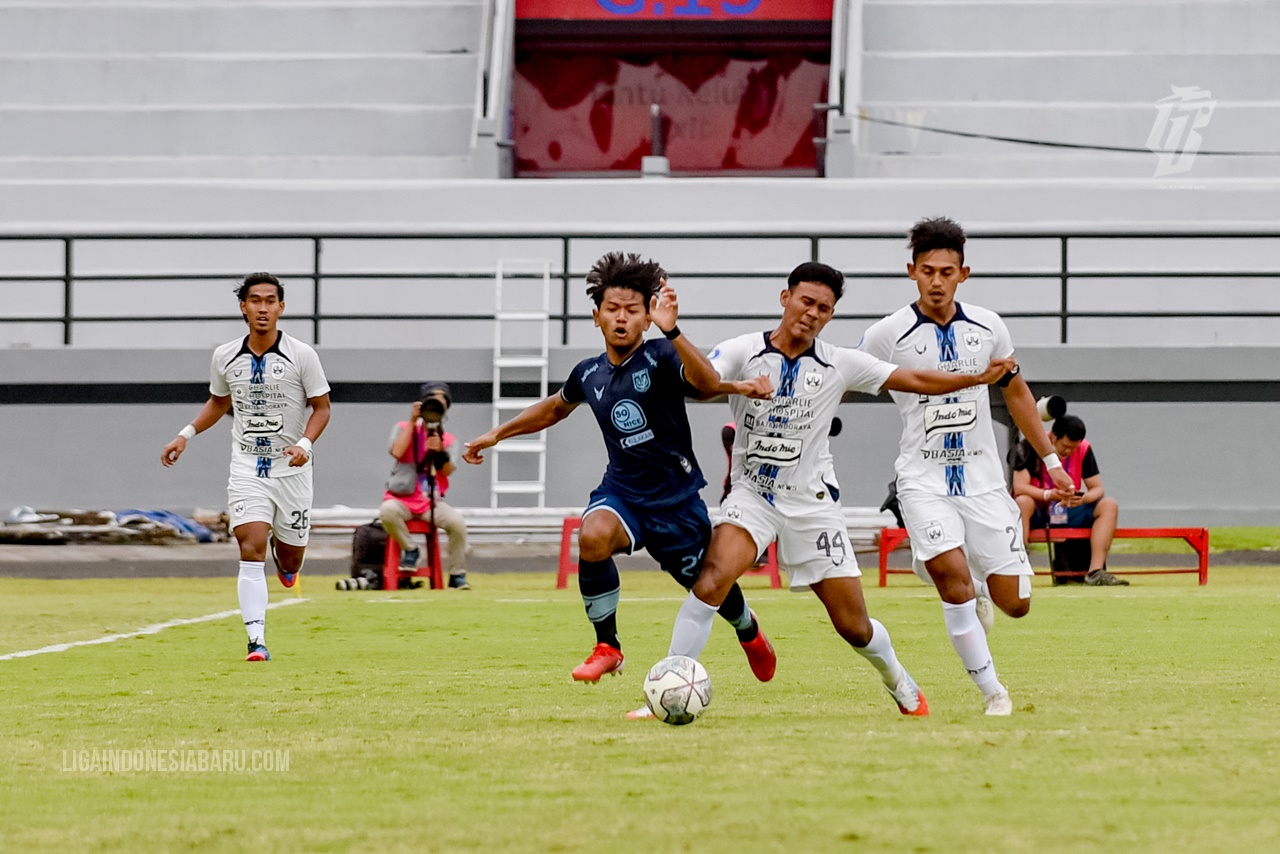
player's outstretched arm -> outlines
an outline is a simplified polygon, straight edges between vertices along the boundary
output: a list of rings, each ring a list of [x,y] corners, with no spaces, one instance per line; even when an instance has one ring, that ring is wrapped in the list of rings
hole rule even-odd
[[[1002,390],[1006,406],[1012,419],[1044,463],[1053,482],[1062,492],[1074,495],[1075,485],[1062,466],[1045,431],[1043,423],[1037,410],[1034,396],[1025,380],[1018,374],[1012,377]]]
[[[698,392],[698,397],[704,400],[727,394],[739,394],[756,399],[770,399],[773,394],[772,384],[767,376],[756,377],[747,381],[736,382],[724,381],[710,361],[694,343],[679,331],[677,324],[678,314],[678,297],[674,289],[664,281],[661,293],[653,298],[650,308],[650,317],[667,338],[671,340],[683,364],[685,380]]]
[[[946,394],[978,385],[995,383],[1016,367],[1016,361],[1011,358],[1005,359],[992,359],[987,368],[980,374],[969,374],[945,372],[933,370],[915,370],[900,367],[894,370],[884,385],[885,390],[900,391],[930,395]]]
[[[307,401],[311,411],[303,436],[296,445],[289,446],[283,449],[283,453],[289,460],[289,467],[299,467],[306,464],[312,454],[312,445],[320,437],[330,420],[331,414],[330,395],[326,394],[311,398]]]
[[[560,394],[556,392],[528,408],[507,422],[464,444],[465,451],[461,457],[470,464],[479,464],[483,462],[482,451],[505,439],[538,432],[552,426],[565,418],[576,408],[577,404],[569,404]]]
[[[162,451],[161,461],[163,466],[171,468],[185,450],[189,439],[211,427],[231,409],[231,396],[222,397],[211,395],[194,420],[180,431],[179,435],[166,445]]]

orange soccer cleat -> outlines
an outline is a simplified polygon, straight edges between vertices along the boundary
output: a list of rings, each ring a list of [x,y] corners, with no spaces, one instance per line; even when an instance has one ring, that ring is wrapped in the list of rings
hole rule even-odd
[[[752,609],[751,614],[757,628],[757,636],[749,642],[740,642],[745,653],[752,671],[756,678],[762,682],[768,682],[773,678],[776,669],[777,657],[773,647],[760,626],[758,618]]]
[[[895,700],[901,713],[908,716],[928,716],[929,710],[926,697],[907,672],[903,669],[902,676],[896,689],[885,688]]]
[[[624,665],[624,656],[620,650],[605,643],[598,643],[586,660],[572,671],[573,679],[577,681],[598,682],[603,675],[611,673],[617,674],[622,672]]]

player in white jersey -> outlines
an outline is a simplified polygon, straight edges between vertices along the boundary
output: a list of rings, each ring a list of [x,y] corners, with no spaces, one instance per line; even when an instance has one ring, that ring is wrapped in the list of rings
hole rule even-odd
[[[269,273],[255,273],[247,276],[237,290],[241,312],[250,328],[249,335],[216,348],[211,365],[210,396],[199,413],[162,451],[162,465],[174,465],[192,437],[217,423],[228,411],[233,411],[232,448],[228,494],[232,528],[240,549],[238,590],[241,612],[249,639],[247,661],[271,660],[265,642],[265,617],[268,601],[264,561],[269,543],[283,587],[292,587],[302,566],[309,535],[312,498],[312,447],[330,420],[329,386],[317,355],[312,347],[277,330],[278,320],[285,307],[283,286]]]
[[[927,715],[927,700],[898,660],[885,626],[867,616],[856,561],[849,546],[828,439],[835,411],[847,391],[879,392],[883,388],[940,395],[997,379],[1014,366],[1011,361],[994,361],[985,373],[965,375],[903,369],[860,352],[816,340],[843,293],[843,274],[824,264],[810,262],[795,268],[779,298],[784,312],[777,329],[744,335],[720,344],[709,357],[717,381],[738,382],[767,377],[775,395],[770,400],[729,399],[736,423],[731,489],[720,508],[703,570],[677,616],[669,653],[698,657],[708,640],[714,613],[735,581],[777,540],[779,564],[788,572],[792,590],[812,589],[826,608],[837,633],[874,666],[904,715]]]
[[[984,695],[987,715],[1010,715],[1013,706],[992,662],[985,634],[994,618],[992,602],[1013,618],[1029,612],[1032,572],[1022,540],[1020,512],[1009,494],[991,420],[988,389],[980,385],[947,396],[892,392],[904,424],[896,466],[898,497],[910,539],[917,574],[935,585],[942,600],[946,627],[960,660]],[[998,314],[975,305],[955,302],[956,288],[970,275],[964,263],[964,231],[949,218],[917,222],[910,234],[912,261],[906,269],[918,287],[921,299],[872,325],[859,346],[867,354],[909,367],[959,373],[978,373],[990,359],[1012,357],[1014,350],[1008,329]],[[1058,489],[1074,494],[1074,488],[1047,439],[1031,391],[1016,370],[999,381],[1010,415],[1044,460]]]

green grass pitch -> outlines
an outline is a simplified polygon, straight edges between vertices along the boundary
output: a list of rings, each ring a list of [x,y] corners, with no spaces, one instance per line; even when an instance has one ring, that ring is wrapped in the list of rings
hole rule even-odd
[[[704,658],[715,687],[711,709],[691,727],[625,721],[648,665],[663,656],[682,590],[658,573],[626,572],[619,618],[629,669],[596,685],[574,684],[568,675],[593,643],[575,590],[554,591],[551,574],[476,575],[474,591],[336,592],[331,578],[307,578],[301,603],[268,612],[269,664],[244,664],[244,634],[236,617],[165,629],[157,634],[0,662],[0,851],[463,851],[654,852],[1280,851],[1280,585],[1276,568],[1214,568],[1204,589],[1190,576],[1137,578],[1125,589],[1036,588],[1032,614],[1019,622],[1000,617],[991,639],[997,665],[1015,700],[1012,718],[989,719],[946,639],[936,595],[910,578],[895,577],[888,589],[866,588],[871,612],[888,625],[902,659],[929,697],[931,718],[902,718],[869,667],[833,634],[815,597],[765,589],[750,578],[748,596],[779,651],[778,675],[770,685],[756,684],[728,627],[719,622]],[[226,580],[0,581],[0,654],[85,639],[236,608],[233,567]],[[76,764],[90,751],[287,751],[288,769],[102,771]],[[273,601],[292,598],[271,581]]]

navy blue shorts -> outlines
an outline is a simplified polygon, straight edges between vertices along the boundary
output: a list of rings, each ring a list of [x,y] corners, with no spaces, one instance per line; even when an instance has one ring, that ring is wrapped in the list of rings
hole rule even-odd
[[[1094,520],[1094,504],[1083,504],[1077,507],[1067,509],[1067,524],[1059,525],[1053,527],[1080,528],[1091,528]],[[1048,526],[1049,520],[1046,507],[1038,503],[1029,524],[1032,529],[1042,529]]]
[[[687,589],[696,581],[711,537],[711,526],[706,505],[696,493],[680,504],[658,509],[636,507],[599,486],[591,495],[583,517],[593,512],[611,512],[620,520],[631,541],[631,551],[646,549],[662,567]]]

